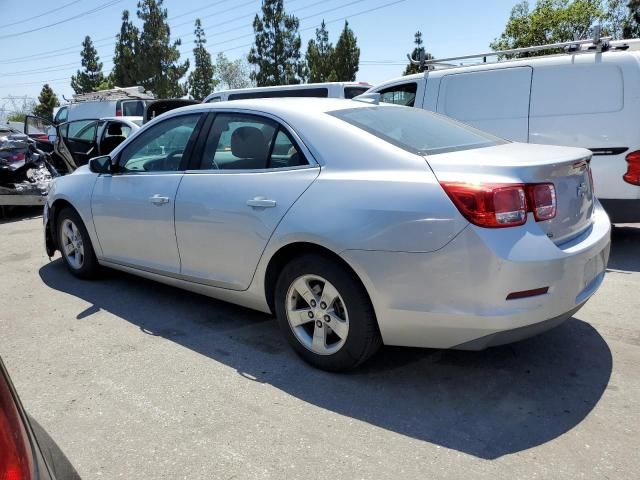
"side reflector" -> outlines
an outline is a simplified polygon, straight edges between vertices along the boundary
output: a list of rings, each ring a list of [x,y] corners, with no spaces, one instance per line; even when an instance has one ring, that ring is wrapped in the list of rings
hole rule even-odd
[[[506,300],[510,300],[519,299],[537,296],[543,295],[548,293],[549,287],[540,288],[529,290],[509,293],[506,298]]]

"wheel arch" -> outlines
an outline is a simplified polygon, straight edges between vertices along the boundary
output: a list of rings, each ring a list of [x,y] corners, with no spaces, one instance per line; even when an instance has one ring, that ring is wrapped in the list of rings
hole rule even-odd
[[[51,257],[55,251],[60,249],[58,243],[57,227],[59,214],[63,209],[68,207],[73,209],[78,213],[78,209],[73,206],[71,202],[63,198],[58,198],[50,205],[49,210],[48,225],[46,226],[47,242],[47,252]],[[50,241],[52,245],[48,245]],[[50,247],[52,250],[50,253]]]

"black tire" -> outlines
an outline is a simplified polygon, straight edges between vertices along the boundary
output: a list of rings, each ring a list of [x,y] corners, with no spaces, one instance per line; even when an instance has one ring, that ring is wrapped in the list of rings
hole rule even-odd
[[[57,219],[56,230],[57,244],[66,265],[70,272],[76,277],[84,279],[91,279],[96,278],[99,270],[99,265],[88,233],[80,216],[74,208],[66,207],[60,211]],[[76,267],[70,260],[64,251],[63,226],[66,220],[71,221],[77,228],[81,239],[84,252],[83,259],[80,267]]]
[[[277,280],[275,292],[275,307],[278,323],[290,344],[300,357],[312,366],[327,371],[338,372],[354,369],[371,357],[380,347],[382,343],[375,314],[367,292],[357,277],[334,259],[316,254],[308,254],[293,259],[284,267]],[[337,290],[344,301],[348,316],[348,333],[343,345],[334,353],[323,355],[315,353],[305,346],[294,333],[287,316],[287,294],[292,283],[304,275],[317,275],[329,281]]]

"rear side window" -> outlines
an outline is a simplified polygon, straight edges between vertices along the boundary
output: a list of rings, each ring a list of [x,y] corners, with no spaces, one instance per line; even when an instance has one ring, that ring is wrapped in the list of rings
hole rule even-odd
[[[366,92],[369,88],[370,87],[345,87],[344,90],[344,98],[347,99],[351,99]]]
[[[233,93],[229,95],[228,99],[231,100],[248,99],[265,98],[296,97],[317,97],[324,98],[328,97],[328,88],[304,88],[302,89],[294,89],[274,90],[247,92],[237,93]]]
[[[377,91],[381,94],[380,101],[386,103],[390,103],[405,106],[413,107],[415,104],[415,100],[417,89],[417,83],[413,82],[397,85],[396,85]]]
[[[385,106],[366,107],[340,110],[326,113],[353,125],[394,145],[413,153],[422,154],[433,154],[492,146],[507,142],[501,139],[464,125],[440,115],[420,109]]]
[[[572,65],[534,68],[531,97],[531,117],[603,113],[621,111],[624,105],[623,96],[624,92],[623,77],[620,68],[616,65],[598,63],[590,65]]]
[[[121,107],[123,116],[143,116],[144,112],[144,102],[139,100],[137,101],[122,101]]]

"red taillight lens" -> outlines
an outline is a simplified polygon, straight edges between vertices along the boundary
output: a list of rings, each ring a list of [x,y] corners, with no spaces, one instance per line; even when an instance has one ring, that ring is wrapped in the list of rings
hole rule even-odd
[[[120,117],[118,116],[122,116],[122,111],[119,109],[117,109],[115,113],[115,116]]]
[[[630,153],[626,156],[626,160],[628,164],[627,171],[623,176],[624,181],[628,183],[633,185],[640,186],[640,151],[635,151]]]
[[[495,184],[471,184],[451,182],[445,182],[441,184],[445,191],[465,218],[475,225],[490,228],[496,228],[522,225],[526,222],[527,208],[525,186],[520,184],[509,185]]]
[[[26,157],[24,152],[19,152],[12,154],[9,158],[10,161],[15,162],[20,161],[24,161]]]
[[[550,183],[546,183],[542,184],[537,184],[527,185],[527,188],[529,195],[531,210],[534,214],[536,221],[541,221],[548,220],[555,217],[557,208],[556,197],[556,193],[554,185]]]
[[[29,441],[21,418],[8,385],[0,372],[0,480],[28,480],[32,478],[33,461]]]

